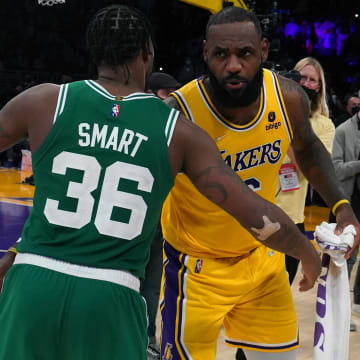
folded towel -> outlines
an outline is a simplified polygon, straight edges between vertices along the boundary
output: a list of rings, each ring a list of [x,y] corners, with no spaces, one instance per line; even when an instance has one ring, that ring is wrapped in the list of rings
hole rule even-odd
[[[345,261],[344,254],[353,246],[354,236],[357,234],[353,225],[349,225],[344,228],[343,232],[339,235],[334,234],[336,223],[331,223],[323,222],[318,226],[316,226],[314,234],[314,238],[317,244],[323,252],[329,254],[332,260],[336,266],[341,266]]]
[[[349,335],[350,323],[350,304],[349,283],[348,279],[346,261],[344,257],[345,252],[352,247],[356,232],[352,225],[347,226],[339,236],[334,234],[336,224],[330,224],[323,222],[320,226],[316,226],[314,234],[315,241],[323,252],[322,259],[322,271],[318,281],[318,285],[316,309],[314,339],[313,360],[348,360]]]

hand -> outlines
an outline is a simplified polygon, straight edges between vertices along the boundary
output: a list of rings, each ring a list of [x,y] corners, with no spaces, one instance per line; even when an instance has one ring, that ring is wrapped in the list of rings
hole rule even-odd
[[[7,252],[0,260],[0,294],[2,289],[3,280],[8,270],[12,265],[15,259],[15,255],[16,256],[13,252]]]
[[[311,257],[307,257],[306,260],[301,260],[302,267],[303,273],[303,277],[299,283],[299,291],[302,292],[310,290],[313,287],[321,272],[321,259],[314,247],[314,252],[312,256]],[[312,243],[311,246],[313,247]]]
[[[356,234],[354,238],[354,243],[351,249],[347,251],[345,255],[345,259],[348,259],[353,253],[359,245],[360,241],[360,225],[350,205],[348,204],[341,204],[336,211],[336,220],[337,224],[335,230],[335,235],[340,235],[343,231],[346,226],[352,224],[355,228]]]

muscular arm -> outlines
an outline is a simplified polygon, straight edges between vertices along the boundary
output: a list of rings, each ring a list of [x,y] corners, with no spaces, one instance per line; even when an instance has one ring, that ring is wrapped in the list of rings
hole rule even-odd
[[[291,121],[293,129],[293,140],[291,144],[295,155],[296,161],[305,176],[331,209],[336,202],[345,198],[338,180],[336,176],[334,168],[328,152],[322,143],[312,130],[309,120],[309,103],[305,93],[298,84],[291,80],[280,77],[280,83],[289,117]],[[357,233],[353,246],[350,251],[346,254],[346,258],[350,257],[360,242],[360,226],[349,204],[341,204],[336,211],[336,220],[337,224],[335,233],[339,235],[347,225],[353,224]]]
[[[291,145],[298,165],[305,176],[316,190],[322,197],[330,208],[339,200],[345,198],[340,189],[340,185],[337,180],[331,160],[328,152],[322,143],[313,131],[309,119],[310,115],[309,102],[305,93],[298,84],[291,80],[280,77],[280,82],[287,110],[293,129],[293,139]]]
[[[209,136],[201,129],[181,116],[180,116],[176,126],[170,149],[170,158],[174,174],[181,170],[185,172],[193,183],[202,194],[222,208],[238,220],[241,225],[266,245],[274,249],[288,254],[304,261],[312,261],[320,272],[320,265],[318,256],[312,245],[300,232],[288,216],[278,207],[260,197],[248,187],[232,169],[224,163],[215,144]],[[278,223],[275,227],[264,229],[264,216],[273,224]],[[267,235],[263,230],[270,230]]]
[[[29,135],[31,150],[34,152],[44,139],[52,125],[52,120],[54,115],[59,89],[59,85],[49,84],[43,84],[31,88],[23,92],[15,97],[6,104],[0,112],[0,151],[5,150]]]

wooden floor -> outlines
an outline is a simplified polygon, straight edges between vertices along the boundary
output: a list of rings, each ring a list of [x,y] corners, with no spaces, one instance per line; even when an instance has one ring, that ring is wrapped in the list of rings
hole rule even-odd
[[[24,185],[20,183],[28,173],[22,173],[16,170],[10,170],[0,169],[0,258],[2,249],[7,249],[12,243],[16,241],[21,231],[22,226],[28,215],[32,205],[32,199],[34,191],[34,187],[29,185]],[[298,360],[308,360],[312,359],[312,352],[316,290],[314,289],[305,293],[301,293],[296,289],[301,276],[301,269],[299,269],[297,276],[294,282],[292,289],[299,320],[300,330],[301,346],[298,353]],[[305,212],[306,216],[305,229],[311,233],[317,224],[328,218],[328,209],[319,207],[308,207]],[[349,360],[360,360],[360,316],[353,315],[352,318],[358,327],[358,331],[350,333],[350,341]],[[235,358],[235,349],[224,345],[224,336],[222,332],[218,342],[218,347],[217,360],[231,360]],[[350,287],[352,290],[357,265],[355,265],[352,274]],[[157,329],[160,329],[160,318],[158,312],[157,325]]]
[[[316,292],[315,288],[305,293],[300,293],[297,289],[297,285],[301,277],[300,268],[294,281],[292,289],[299,321],[300,329],[301,346],[298,352],[297,360],[311,360],[312,358],[313,339],[315,306]],[[352,318],[357,325],[358,331],[354,332],[350,332],[349,360],[360,360],[360,316],[352,315]],[[218,343],[218,349],[217,360],[234,360],[235,356],[235,350],[232,348],[225,345],[223,340],[224,338],[222,333]],[[352,272],[351,285],[353,284],[355,274],[356,266]]]

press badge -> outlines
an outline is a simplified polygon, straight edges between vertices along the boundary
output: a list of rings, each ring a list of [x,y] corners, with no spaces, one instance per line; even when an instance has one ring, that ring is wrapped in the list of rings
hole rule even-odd
[[[300,189],[299,181],[298,176],[296,170],[296,166],[293,164],[283,164],[280,169],[279,172],[279,176],[281,191],[284,192],[292,191]]]

